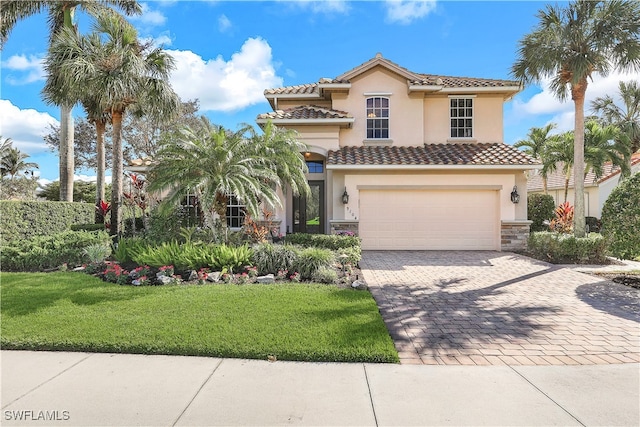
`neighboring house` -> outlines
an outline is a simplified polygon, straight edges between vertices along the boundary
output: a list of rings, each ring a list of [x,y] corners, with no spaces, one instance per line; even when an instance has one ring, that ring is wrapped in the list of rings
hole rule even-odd
[[[333,233],[350,229],[362,237],[362,249],[485,250],[508,250],[524,248],[529,230],[526,201],[527,171],[541,167],[537,161],[503,142],[503,105],[523,88],[517,81],[431,75],[412,72],[376,54],[374,58],[334,79],[321,79],[316,83],[265,90],[265,95],[274,111],[258,115],[257,124],[271,121],[276,125],[297,131],[300,139],[310,146],[305,154],[309,168],[308,178],[312,193],[309,199],[293,197],[290,191],[283,194],[283,208],[275,213],[281,221],[281,232]],[[512,202],[513,191],[521,193],[519,203]]]
[[[585,194],[585,212],[586,216],[600,218],[603,206],[612,191],[620,181],[620,169],[617,167],[613,167],[611,163],[604,164],[604,174],[598,179],[592,171],[587,172],[584,180]],[[560,163],[555,171],[548,176],[547,183],[547,191],[554,199],[556,206],[565,202],[565,176],[562,170],[562,166]],[[528,194],[543,193],[543,181],[540,173],[531,173],[528,181],[527,190]],[[567,201],[573,205],[574,203],[574,185],[573,170],[572,168],[568,189]],[[631,172],[632,174],[640,172],[640,153],[635,153],[632,158]]]

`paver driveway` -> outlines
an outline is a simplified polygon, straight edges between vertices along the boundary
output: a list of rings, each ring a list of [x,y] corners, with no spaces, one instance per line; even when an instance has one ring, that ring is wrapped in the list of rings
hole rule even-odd
[[[481,365],[507,364],[512,365],[566,365],[640,362],[640,291],[618,284],[511,253],[484,251],[365,251],[360,264],[364,278],[369,286],[399,352],[402,363]]]

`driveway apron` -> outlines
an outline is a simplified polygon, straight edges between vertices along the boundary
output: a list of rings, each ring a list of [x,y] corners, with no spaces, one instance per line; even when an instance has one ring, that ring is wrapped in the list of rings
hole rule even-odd
[[[403,363],[410,364],[497,365],[578,365],[611,364],[640,362],[640,291],[629,287],[511,253],[486,251],[365,251],[360,265],[363,276],[375,299]]]

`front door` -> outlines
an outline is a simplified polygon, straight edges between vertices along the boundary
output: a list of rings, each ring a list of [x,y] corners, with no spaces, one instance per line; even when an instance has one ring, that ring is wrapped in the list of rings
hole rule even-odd
[[[324,181],[309,181],[310,190],[310,195],[308,198],[304,197],[293,197],[293,217],[294,221],[293,230],[294,233],[304,233],[319,234],[324,233]]]

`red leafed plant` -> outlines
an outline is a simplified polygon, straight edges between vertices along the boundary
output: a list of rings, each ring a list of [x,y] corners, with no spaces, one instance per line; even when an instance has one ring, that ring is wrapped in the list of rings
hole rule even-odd
[[[555,211],[555,217],[550,223],[550,229],[557,232],[564,233],[570,233],[573,231],[574,213],[574,207],[569,204],[569,202],[565,202],[558,206]]]
[[[109,212],[111,208],[111,207],[110,203],[103,200],[102,199],[96,207],[96,210],[98,214],[99,214],[103,217],[106,217]]]

